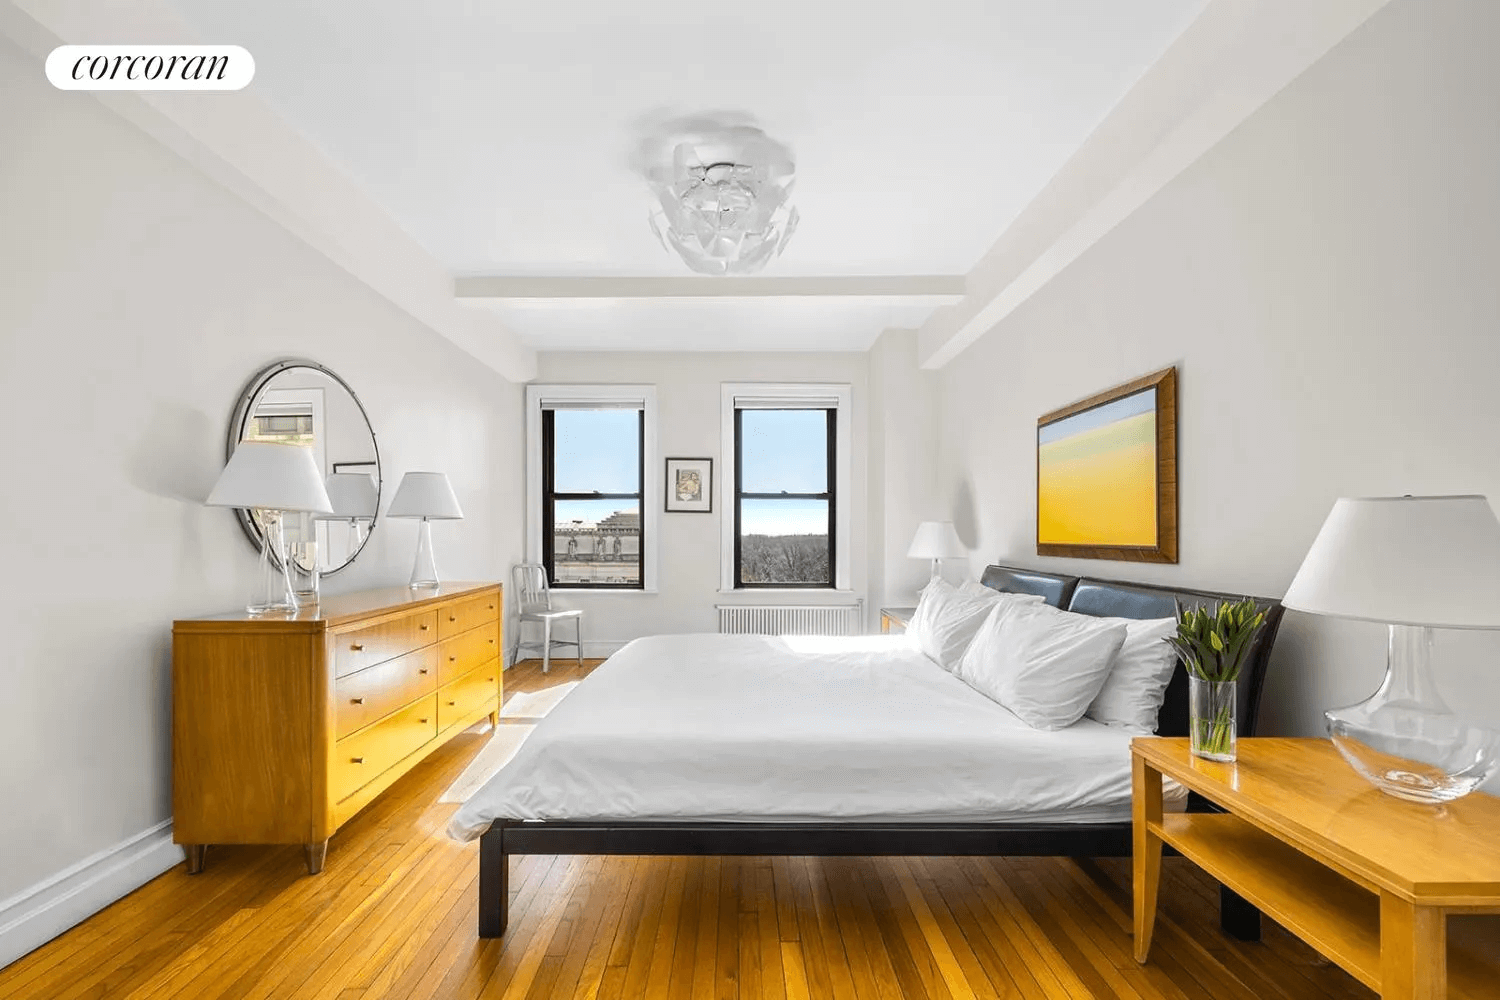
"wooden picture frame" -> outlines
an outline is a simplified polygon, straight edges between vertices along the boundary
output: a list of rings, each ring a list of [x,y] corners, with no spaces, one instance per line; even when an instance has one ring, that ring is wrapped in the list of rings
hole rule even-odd
[[[1178,562],[1177,378],[1175,366],[1146,375],[1051,412],[1037,420],[1036,538],[1038,555],[1140,562],[1173,563]],[[1149,481],[1151,496],[1143,493]]]
[[[665,458],[665,482],[664,495],[666,512],[692,512],[711,513],[713,490],[713,458],[670,458]]]

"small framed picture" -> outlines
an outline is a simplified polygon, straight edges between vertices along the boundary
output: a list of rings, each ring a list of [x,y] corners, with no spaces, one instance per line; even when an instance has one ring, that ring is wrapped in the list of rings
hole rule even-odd
[[[666,469],[665,510],[669,512],[712,512],[712,458],[666,458]]]

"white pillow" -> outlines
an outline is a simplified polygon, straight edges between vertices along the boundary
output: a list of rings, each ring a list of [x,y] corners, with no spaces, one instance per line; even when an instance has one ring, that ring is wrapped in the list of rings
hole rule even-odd
[[[1097,695],[1126,636],[1126,626],[1098,618],[1057,610],[1045,604],[1006,602],[995,606],[964,655],[957,672],[959,677],[1006,708],[1031,727],[1046,730],[1062,729],[1076,722]]]
[[[1154,733],[1166,690],[1179,662],[1178,652],[1164,639],[1177,633],[1176,617],[1158,619],[1104,618],[1100,620],[1126,625],[1126,638],[1101,689],[1085,713],[1088,717],[1105,724],[1124,727],[1145,734]]]
[[[1041,600],[1030,595],[1006,595],[991,591],[995,597],[967,596],[946,581],[939,578],[930,582],[921,594],[917,608],[908,626],[907,634],[918,649],[949,672],[955,669],[989,612],[999,603]]]

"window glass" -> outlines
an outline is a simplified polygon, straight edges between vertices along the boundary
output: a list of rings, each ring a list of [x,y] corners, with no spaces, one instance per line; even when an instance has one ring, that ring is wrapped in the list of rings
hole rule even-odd
[[[639,588],[643,586],[642,549],[641,434],[645,415],[641,409],[558,409],[544,413],[543,463],[554,471],[543,496],[543,516],[550,541],[542,556],[554,586]]]
[[[747,493],[824,493],[828,487],[828,411],[824,409],[747,409],[741,411],[741,489]]]
[[[826,409],[744,409],[736,412],[739,484],[736,494],[736,587],[778,586],[834,586],[832,527],[835,498],[830,490],[829,445],[833,411]]]

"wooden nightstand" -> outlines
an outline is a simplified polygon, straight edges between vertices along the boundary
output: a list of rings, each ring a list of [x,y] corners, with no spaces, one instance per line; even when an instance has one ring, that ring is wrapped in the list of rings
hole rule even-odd
[[[901,633],[905,631],[916,609],[912,607],[886,607],[881,609],[881,633]]]
[[[1450,929],[1449,915],[1500,913],[1500,799],[1477,793],[1439,808],[1406,802],[1385,795],[1355,774],[1327,740],[1250,738],[1239,741],[1237,763],[1221,764],[1192,757],[1186,739],[1141,737],[1132,742],[1134,848],[1135,957],[1145,963],[1151,945],[1163,844],[1168,844],[1388,1000],[1441,1000],[1445,997],[1494,997],[1499,971],[1463,939],[1469,937],[1493,944],[1500,932],[1491,917],[1465,916]],[[1227,813],[1162,814],[1163,774],[1226,809]]]

